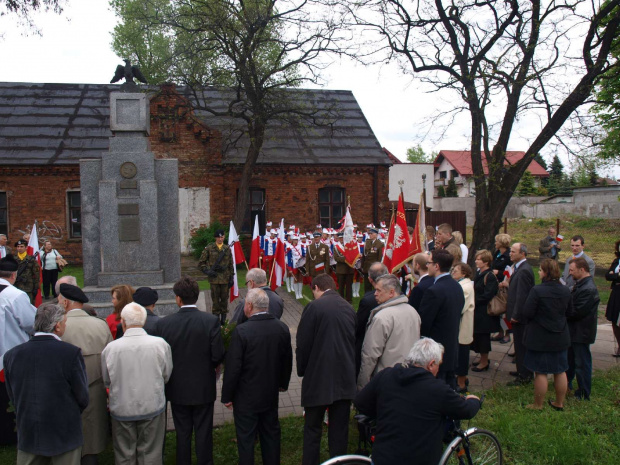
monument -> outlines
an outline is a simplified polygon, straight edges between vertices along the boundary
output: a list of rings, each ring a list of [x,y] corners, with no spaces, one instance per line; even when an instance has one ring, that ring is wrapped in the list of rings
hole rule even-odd
[[[106,316],[112,312],[110,288],[118,284],[127,284],[135,287],[148,286],[157,290],[160,297],[154,312],[162,316],[177,311],[172,286],[181,276],[178,207],[178,161],[174,159],[155,159],[149,144],[150,123],[149,104],[146,94],[138,92],[137,85],[124,87],[130,92],[111,92],[110,97],[110,128],[113,134],[110,138],[109,151],[103,153],[101,159],[80,159],[80,183],[81,187],[83,264],[85,292],[100,316]]]

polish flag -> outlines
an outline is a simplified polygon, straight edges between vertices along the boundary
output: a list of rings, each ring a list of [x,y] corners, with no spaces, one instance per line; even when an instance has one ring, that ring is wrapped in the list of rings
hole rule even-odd
[[[39,252],[39,242],[38,237],[37,226],[36,221],[31,230],[29,241],[27,247],[27,254],[34,256],[39,264],[40,273],[39,280],[39,285],[37,294],[35,298],[35,306],[37,307],[42,304],[42,297],[40,285],[42,279],[41,262]]]
[[[259,266],[259,259],[261,251],[260,242],[261,236],[260,238],[259,230],[258,215],[256,215],[255,220],[253,233],[253,237],[251,245],[251,251],[249,265],[249,269],[258,268]]]
[[[233,286],[230,290],[230,302],[232,302],[235,298],[239,296],[239,293],[236,264],[240,263],[245,262],[245,257],[242,250],[236,230],[232,221],[230,221],[230,226],[228,240],[228,244],[231,249],[231,252],[233,260],[233,265],[234,275]]]
[[[274,292],[277,287],[281,286],[284,281],[286,271],[285,248],[285,238],[284,221],[282,218],[278,231],[277,244],[270,276],[270,287]]]
[[[344,250],[343,255],[345,256],[345,260],[348,265],[353,268],[360,256],[360,252],[354,232],[353,233],[354,226],[350,212],[350,205],[348,205],[345,217],[340,221],[344,223],[342,227],[338,232],[343,232],[343,240]]]

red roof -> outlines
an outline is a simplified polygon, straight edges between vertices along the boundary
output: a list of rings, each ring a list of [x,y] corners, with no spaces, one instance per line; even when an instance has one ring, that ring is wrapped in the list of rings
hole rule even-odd
[[[438,167],[444,157],[461,176],[469,176],[473,175],[470,151],[441,150],[438,155],[435,161],[435,166]],[[549,177],[548,172],[537,162],[533,159],[528,168],[533,176],[544,177]],[[506,154],[505,164],[514,164],[521,160],[526,153],[522,151],[507,151]],[[484,173],[488,175],[488,171],[486,159],[483,154],[482,161]]]

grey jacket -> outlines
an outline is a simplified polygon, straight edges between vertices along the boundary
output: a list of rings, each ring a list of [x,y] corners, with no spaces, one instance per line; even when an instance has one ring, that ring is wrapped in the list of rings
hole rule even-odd
[[[572,289],[575,284],[575,280],[573,278],[569,273],[569,264],[573,257],[569,256],[566,261],[562,277],[565,285]],[[581,258],[584,258],[588,264],[589,268],[590,275],[593,276],[595,275],[595,264],[593,260],[588,256],[584,252]]]

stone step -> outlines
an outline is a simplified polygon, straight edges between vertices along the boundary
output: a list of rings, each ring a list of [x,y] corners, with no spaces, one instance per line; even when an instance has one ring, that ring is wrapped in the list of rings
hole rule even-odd
[[[177,312],[179,308],[177,305],[175,300],[165,299],[159,299],[155,306],[154,313],[160,316],[166,316]],[[88,302],[94,309],[98,316],[104,318],[113,313],[113,307],[110,302]]]
[[[88,296],[90,302],[93,307],[95,303],[111,304],[111,287],[102,287],[88,286],[83,288],[84,293]],[[148,286],[157,291],[159,300],[170,300],[174,301],[173,283],[166,283],[162,285]]]

